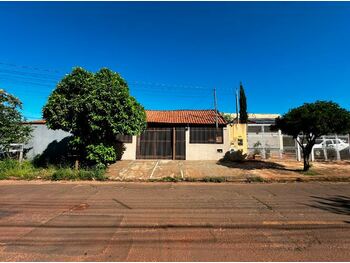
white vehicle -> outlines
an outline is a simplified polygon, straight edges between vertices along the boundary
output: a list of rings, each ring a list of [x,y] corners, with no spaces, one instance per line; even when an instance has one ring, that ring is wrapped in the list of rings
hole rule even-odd
[[[326,139],[320,143],[313,146],[313,149],[325,149],[323,148],[330,149],[334,149],[340,151],[341,151],[349,147],[349,143],[347,143],[344,141],[338,138],[339,139]]]

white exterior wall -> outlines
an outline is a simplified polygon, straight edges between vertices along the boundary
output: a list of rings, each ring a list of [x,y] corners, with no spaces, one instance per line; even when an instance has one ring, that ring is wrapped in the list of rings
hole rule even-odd
[[[42,154],[45,149],[47,148],[49,144],[55,141],[59,142],[64,138],[71,135],[71,134],[62,130],[54,130],[48,129],[46,125],[44,124],[34,124],[30,126],[34,129],[33,130],[31,134],[32,136],[28,142],[24,147],[26,149],[30,149],[27,154],[26,157],[29,159],[33,159],[36,155],[41,154]]]
[[[186,132],[186,160],[218,160],[222,158],[226,152],[230,150],[229,131],[230,130],[225,127],[223,129],[223,144],[197,144],[199,143],[191,144],[190,141],[190,128],[191,130],[190,126],[189,128]],[[221,153],[218,152],[218,149],[222,149]]]
[[[124,143],[126,149],[122,157],[122,160],[136,160],[136,150],[137,140],[137,136],[133,136],[132,139],[132,143]]]

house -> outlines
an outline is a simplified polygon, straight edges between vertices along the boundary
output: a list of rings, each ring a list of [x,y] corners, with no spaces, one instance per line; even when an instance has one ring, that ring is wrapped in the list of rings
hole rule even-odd
[[[148,159],[189,160],[219,160],[230,148],[230,144],[228,131],[226,122],[222,116],[214,110],[146,110],[147,122],[147,129],[139,136],[135,136],[121,135],[117,138],[124,143],[126,148],[122,158],[124,160]],[[55,140],[60,140],[70,134],[60,131],[52,131],[47,128],[44,121],[29,122],[34,128],[34,135],[28,146],[32,147],[27,156],[32,159],[36,154],[40,154],[49,143]],[[41,148],[36,148],[38,144]]]
[[[252,113],[248,114],[248,124],[243,124],[237,123],[237,113],[229,114],[231,113],[225,113],[225,115],[230,115],[233,120],[232,123],[228,124],[229,130],[229,138],[231,142],[231,148],[234,150],[240,150],[244,153],[249,154],[253,150],[253,145],[257,143],[258,141],[255,135],[257,134],[266,132],[267,134],[264,136],[272,135],[276,135],[270,131],[270,125],[275,123],[275,119],[281,115],[277,114],[266,114]]]

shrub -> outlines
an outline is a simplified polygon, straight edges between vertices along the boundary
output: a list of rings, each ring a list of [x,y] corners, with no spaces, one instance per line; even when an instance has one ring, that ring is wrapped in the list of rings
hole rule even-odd
[[[101,143],[97,145],[89,145],[87,148],[87,160],[91,161],[94,164],[98,167],[103,168],[101,167],[106,167],[107,165],[116,161],[117,157],[116,152],[114,147],[110,147],[106,146]]]
[[[241,150],[237,150],[239,151],[227,151],[224,156],[221,160],[221,161],[232,162],[242,162],[246,159],[247,155],[248,154],[243,154],[243,151]]]

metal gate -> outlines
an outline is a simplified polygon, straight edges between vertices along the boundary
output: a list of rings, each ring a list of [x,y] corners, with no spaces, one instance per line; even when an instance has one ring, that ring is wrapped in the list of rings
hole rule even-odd
[[[137,139],[137,151],[136,158],[139,159],[185,159],[185,128],[147,128]],[[172,157],[175,156],[175,158]]]

